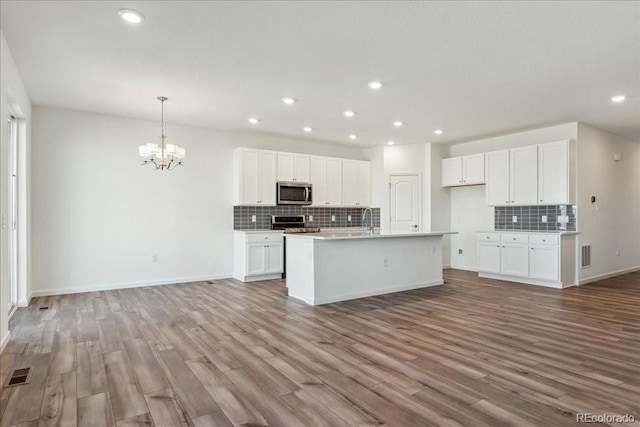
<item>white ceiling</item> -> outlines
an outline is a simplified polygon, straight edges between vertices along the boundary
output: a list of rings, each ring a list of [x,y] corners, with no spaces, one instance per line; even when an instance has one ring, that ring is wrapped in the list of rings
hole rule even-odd
[[[264,2],[110,1],[92,2],[70,1],[1,1],[1,26],[33,103],[131,117],[158,120],[159,111],[158,95],[168,95],[167,122],[225,129],[249,129],[365,146],[385,143],[452,142],[569,121],[583,121],[636,140],[640,139],[640,2]],[[122,21],[116,12],[122,7],[140,10],[147,19],[137,27]],[[386,84],[377,94],[367,87],[368,80],[379,79]],[[610,103],[611,95],[625,93],[629,99],[621,104]],[[289,95],[300,101],[287,107],[280,100]],[[348,120],[341,113],[352,108],[358,115]],[[263,121],[256,127],[246,121],[250,115]],[[407,124],[399,130],[391,123],[399,119]],[[304,125],[314,127],[312,135],[303,134]],[[437,127],[446,130],[442,137],[432,134]],[[346,138],[352,132],[359,136],[355,142]]]

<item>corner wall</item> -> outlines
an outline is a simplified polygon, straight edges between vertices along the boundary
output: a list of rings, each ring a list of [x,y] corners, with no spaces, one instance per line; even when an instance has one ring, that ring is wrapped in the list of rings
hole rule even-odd
[[[640,143],[599,129],[580,122],[578,126],[577,148],[578,164],[578,239],[579,245],[591,244],[591,267],[578,270],[580,284],[591,282],[612,275],[640,268]],[[614,161],[614,153],[620,153],[621,161]],[[591,196],[596,196],[596,203],[591,203]]]

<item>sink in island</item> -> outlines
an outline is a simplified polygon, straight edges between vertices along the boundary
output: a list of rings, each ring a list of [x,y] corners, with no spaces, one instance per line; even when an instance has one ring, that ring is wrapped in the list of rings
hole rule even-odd
[[[355,231],[326,232],[302,234],[286,234],[286,257],[287,273],[286,282],[289,296],[312,305],[318,305],[365,297],[434,286],[443,284],[443,263],[442,240],[445,234],[457,234],[453,232],[414,232],[406,234],[382,234],[359,230]]]

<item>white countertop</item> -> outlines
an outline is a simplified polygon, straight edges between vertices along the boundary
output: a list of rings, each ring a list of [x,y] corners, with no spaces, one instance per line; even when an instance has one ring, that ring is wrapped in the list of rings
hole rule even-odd
[[[237,229],[233,232],[238,232],[250,234],[254,234],[273,233],[279,233],[281,234],[285,231],[283,230],[261,229],[252,229],[248,230],[244,229]]]
[[[530,231],[520,230],[478,230],[477,233],[499,233],[522,234],[550,234],[567,235],[580,234],[576,231],[566,231],[562,230],[552,231],[534,230]]]
[[[457,232],[442,231],[426,232],[416,233],[418,232],[404,233],[381,233],[377,232],[372,234],[365,230],[359,229],[356,231],[324,231],[317,233],[286,234],[287,238],[299,238],[319,240],[343,240],[366,239],[395,238],[441,236],[449,234],[457,234]]]

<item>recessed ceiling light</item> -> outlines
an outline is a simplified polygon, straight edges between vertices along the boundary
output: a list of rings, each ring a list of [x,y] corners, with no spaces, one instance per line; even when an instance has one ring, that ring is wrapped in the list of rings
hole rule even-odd
[[[286,104],[287,105],[291,105],[295,103],[297,101],[293,98],[289,97],[286,97],[282,99],[282,102]]]
[[[392,124],[396,127],[401,127],[403,126],[403,122],[401,121],[396,121]]]
[[[308,127],[305,127],[303,128],[304,132],[310,133],[310,131],[311,133],[313,129],[312,128],[307,126]]]
[[[372,89],[376,90],[380,89],[383,85],[383,83],[379,81],[372,81],[368,83],[368,86]]]
[[[137,11],[130,9],[120,9],[118,12],[121,18],[126,21],[130,23],[136,24],[141,22],[145,19],[143,14]]]
[[[346,112],[345,110],[343,114],[347,117],[353,117],[355,114],[355,112],[351,110],[347,110]]]
[[[442,135],[443,134],[443,130],[441,129],[436,129],[434,132],[434,134],[438,135]]]
[[[611,98],[611,101],[617,103],[623,102],[626,98],[626,96],[624,95],[616,95]]]
[[[349,139],[353,140],[357,139],[357,135],[354,134],[350,134],[349,137]]]
[[[387,144],[389,145],[393,145],[396,143],[393,141],[388,141]]]
[[[252,117],[248,119],[249,123],[254,124],[256,124],[260,122],[261,121],[257,118]]]

